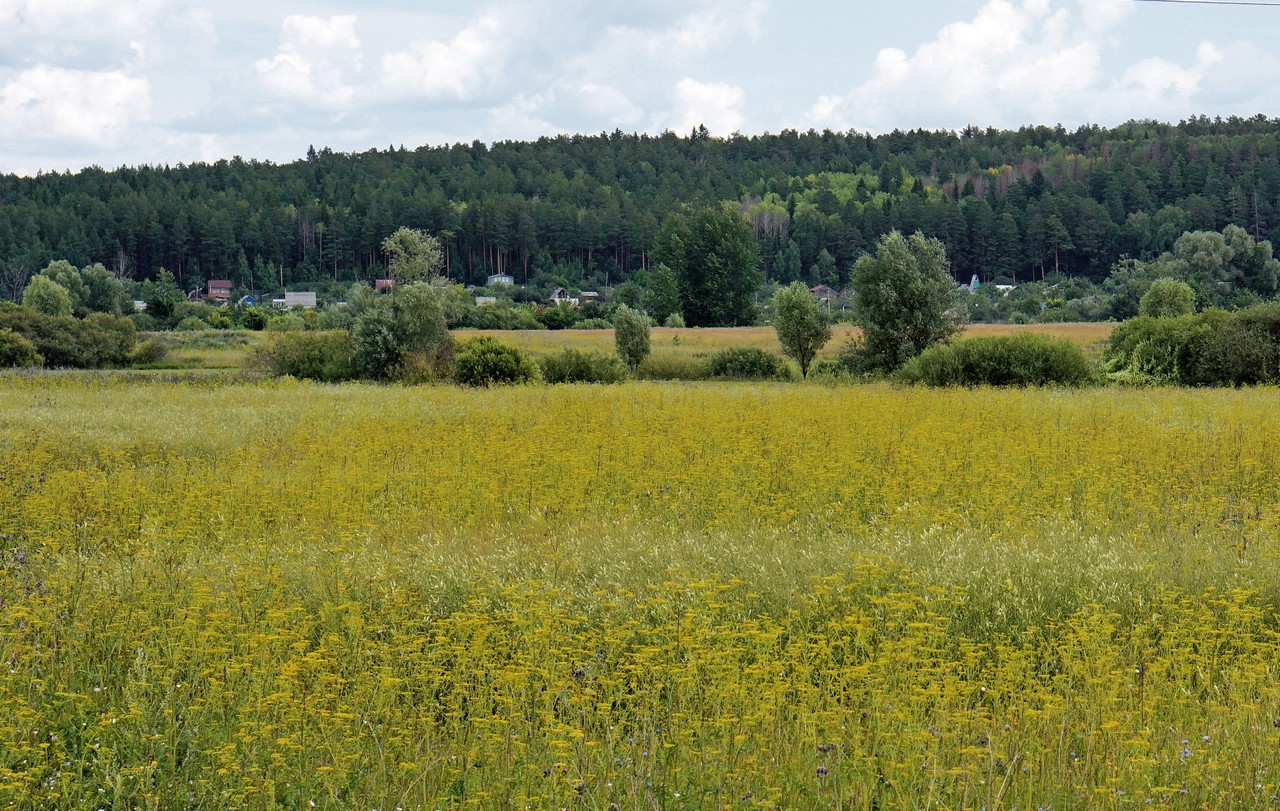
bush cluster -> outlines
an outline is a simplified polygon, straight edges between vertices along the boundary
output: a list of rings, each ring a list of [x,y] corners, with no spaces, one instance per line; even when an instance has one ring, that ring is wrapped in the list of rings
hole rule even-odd
[[[43,364],[43,359],[29,340],[9,329],[0,330],[0,368],[23,368],[39,366]]]
[[[540,362],[542,377],[544,381],[551,384],[564,383],[613,383],[621,381],[625,376],[625,369],[618,358],[595,352],[584,352],[569,347],[559,352],[542,358]]]
[[[1031,333],[1013,335],[984,337],[932,346],[906,364],[898,373],[899,379],[909,383],[921,383],[932,386],[1078,386],[1089,382],[1092,377],[1091,367],[1080,348],[1067,340]]]
[[[1111,380],[1134,383],[1167,383],[1195,386],[1233,386],[1280,383],[1280,303],[1265,303],[1232,313],[1216,310],[1173,318],[1141,316],[1120,324],[1113,333],[1104,356],[1104,368]]]
[[[46,315],[22,306],[6,303],[0,305],[0,330],[10,330],[30,342],[47,366],[55,368],[81,368],[85,369],[114,367],[127,365],[136,340],[136,328],[131,320],[102,313],[95,313],[82,320],[68,315]]]
[[[462,385],[477,387],[534,382],[540,378],[537,364],[518,348],[503,344],[488,336],[481,336],[465,342],[457,354],[454,372],[455,380]]]
[[[705,359],[692,356],[673,353],[662,352],[656,354],[652,354],[645,358],[635,372],[636,378],[648,380],[673,380],[686,381],[705,380],[708,375]]]
[[[349,333],[340,330],[328,332],[290,332],[281,334],[257,346],[250,360],[250,367],[273,376],[290,376],[324,382],[338,382],[354,379],[356,375],[354,347]]]
[[[710,378],[740,380],[788,380],[792,378],[792,370],[784,359],[760,349],[751,347],[736,347],[717,351],[706,359],[707,374]]]

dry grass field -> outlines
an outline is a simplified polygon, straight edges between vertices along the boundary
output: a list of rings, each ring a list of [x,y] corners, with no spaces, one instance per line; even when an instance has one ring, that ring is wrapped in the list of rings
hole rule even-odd
[[[651,333],[653,351],[689,356],[704,355],[729,347],[753,347],[780,354],[781,350],[773,327],[729,328],[654,328]],[[461,331],[455,333],[461,340],[470,335],[490,335],[504,342],[516,346],[537,357],[570,347],[586,351],[613,352],[613,332],[608,330],[518,331]],[[1012,334],[1020,332],[1034,332],[1065,338],[1077,343],[1090,352],[1099,352],[1114,327],[1114,323],[1070,323],[1066,324],[1008,325],[978,324],[966,326],[960,337]],[[830,341],[820,354],[834,357],[849,340],[861,334],[857,327],[836,324]]]

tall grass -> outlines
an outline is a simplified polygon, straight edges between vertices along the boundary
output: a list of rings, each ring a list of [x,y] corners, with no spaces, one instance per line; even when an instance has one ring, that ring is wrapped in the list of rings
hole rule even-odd
[[[516,807],[1252,807],[1273,803],[1280,752],[1277,621],[1280,430],[1274,391],[905,391],[881,385],[831,389],[770,384],[651,384],[487,390],[210,382],[140,384],[14,375],[0,385],[0,801],[14,808]]]

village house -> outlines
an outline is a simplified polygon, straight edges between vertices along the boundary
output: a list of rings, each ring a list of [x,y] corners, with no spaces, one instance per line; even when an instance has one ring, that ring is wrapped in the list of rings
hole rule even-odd
[[[207,284],[207,298],[218,303],[226,303],[231,300],[233,283],[229,280],[209,280]]]
[[[556,306],[566,304],[577,307],[579,303],[579,299],[575,297],[570,297],[566,289],[562,287],[559,287],[554,290],[549,299],[549,303]]]

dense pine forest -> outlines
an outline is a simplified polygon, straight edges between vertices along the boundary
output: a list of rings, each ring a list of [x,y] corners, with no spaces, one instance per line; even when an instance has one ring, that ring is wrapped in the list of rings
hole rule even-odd
[[[599,134],[513,142],[376,150],[350,155],[312,147],[304,159],[284,165],[245,160],[0,177],[0,259],[12,298],[27,276],[59,258],[78,266],[99,262],[119,275],[144,281],[166,267],[187,291],[212,278],[227,278],[246,289],[373,279],[382,273],[380,243],[400,225],[437,233],[447,250],[447,274],[456,281],[482,284],[489,273],[510,272],[518,283],[547,274],[584,287],[617,285],[649,266],[658,226],[675,211],[729,201],[742,207],[758,234],[766,279],[843,285],[853,262],[891,228],[936,237],[946,244],[957,280],[1024,282],[1057,272],[1101,282],[1121,258],[1149,259],[1170,250],[1181,233],[1237,225],[1259,240],[1280,238],[1280,118],[1193,118],[1176,125],[1140,120],[1109,129],[1096,126],[896,132],[880,135],[810,131],[746,136]]]

